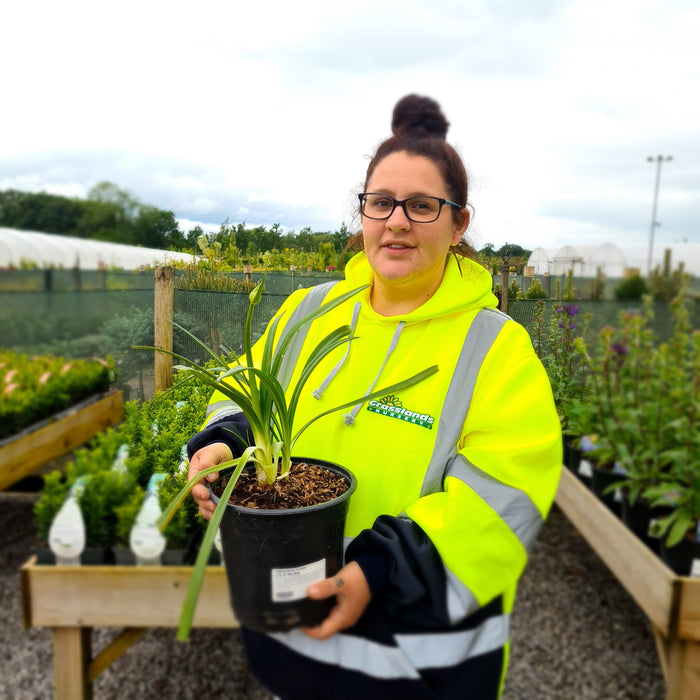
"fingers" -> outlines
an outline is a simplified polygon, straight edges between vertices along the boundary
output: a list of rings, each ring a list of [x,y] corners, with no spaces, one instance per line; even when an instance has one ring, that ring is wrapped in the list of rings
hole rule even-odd
[[[339,631],[353,625],[356,620],[351,622],[345,613],[341,610],[339,605],[336,605],[331,611],[326,619],[319,625],[313,628],[302,628],[302,631],[309,637],[319,640],[324,640],[329,638]]]
[[[339,575],[334,577],[325,579],[309,587],[307,594],[311,599],[323,599],[338,594],[345,584],[345,580]]]
[[[325,579],[309,587],[307,594],[311,599],[324,599],[333,595],[337,595],[337,603],[331,611],[328,617],[319,625],[313,628],[301,628],[304,633],[313,638],[321,640],[326,639],[334,634],[355,624],[363,614],[371,599],[371,594],[365,577],[357,562],[351,562],[340,570],[336,576]]]
[[[216,443],[203,447],[194,454],[191,460],[187,479],[193,479],[203,470],[232,459],[231,449],[224,443]],[[200,513],[206,520],[210,519],[215,509],[215,505],[211,500],[208,488],[203,481],[196,484],[192,489],[191,493],[199,508]],[[218,472],[206,476],[206,481],[215,482],[218,478]]]

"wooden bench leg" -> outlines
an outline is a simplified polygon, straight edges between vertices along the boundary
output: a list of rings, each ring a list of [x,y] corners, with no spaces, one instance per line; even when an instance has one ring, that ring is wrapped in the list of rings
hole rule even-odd
[[[56,700],[92,700],[92,685],[88,678],[88,670],[91,654],[91,628],[75,627],[55,627],[53,631],[53,644],[55,696]]]
[[[668,686],[669,672],[669,650],[670,644],[663,635],[658,628],[652,625],[652,627],[655,643],[659,659],[662,673],[665,682]]]
[[[700,700],[700,642],[672,639],[669,644],[667,691],[666,700]]]

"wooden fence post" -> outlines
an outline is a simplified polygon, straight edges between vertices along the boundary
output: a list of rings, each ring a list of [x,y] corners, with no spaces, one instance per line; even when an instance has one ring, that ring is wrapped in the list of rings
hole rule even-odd
[[[503,313],[507,313],[508,309],[509,277],[509,265],[504,265],[501,269],[501,292],[500,309]]]
[[[173,329],[174,271],[173,267],[159,266],[155,270],[154,315],[154,347],[173,352]],[[156,392],[165,390],[172,386],[172,357],[164,353],[155,352],[155,367],[154,388]]]

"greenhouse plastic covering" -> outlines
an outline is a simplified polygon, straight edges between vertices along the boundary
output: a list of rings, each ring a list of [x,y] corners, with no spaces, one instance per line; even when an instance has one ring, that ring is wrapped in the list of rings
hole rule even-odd
[[[539,247],[533,250],[526,265],[533,267],[535,274],[563,275],[572,269],[575,276],[594,277],[600,272],[609,277],[624,277],[627,269],[635,269],[646,277],[649,251],[648,244],[618,246],[612,242],[595,246],[581,245],[567,245],[557,248],[547,248]],[[652,249],[651,266],[652,270],[658,266],[663,269],[666,248],[671,250],[671,268],[675,269],[682,263],[685,271],[696,277],[700,275],[700,244],[688,242],[669,244],[658,242]]]
[[[78,267],[85,270],[94,270],[103,267],[113,267],[128,270],[176,261],[192,262],[196,257],[188,254],[74,237],[4,228],[0,228],[0,269],[15,268],[31,263],[39,267],[71,268]]]

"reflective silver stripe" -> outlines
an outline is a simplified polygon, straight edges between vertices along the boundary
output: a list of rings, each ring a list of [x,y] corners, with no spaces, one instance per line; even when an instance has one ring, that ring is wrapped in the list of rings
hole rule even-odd
[[[313,311],[320,307],[330,289],[337,284],[337,279],[312,287],[292,313],[280,336],[280,341],[294,324]],[[299,331],[290,344],[282,361],[278,378],[283,388],[287,388],[308,332],[308,325]]]
[[[218,421],[221,418],[241,412],[241,410],[235,402],[227,399],[228,400],[222,400],[208,405],[206,411],[206,418],[208,419],[212,414],[220,412],[222,413],[216,417]]]
[[[495,309],[482,309],[477,314],[469,328],[446,395],[439,421],[435,445],[422,487],[421,496],[442,492],[446,466],[454,462],[457,455],[457,447],[471,402],[479,372],[485,358],[504,325],[511,318]],[[445,566],[447,586],[446,594],[449,619],[453,625],[481,607],[473,593]]]
[[[416,679],[420,678],[419,669],[451,668],[468,660],[502,648],[508,642],[510,631],[510,618],[507,614],[489,618],[476,628],[471,630],[428,634],[400,634],[395,636],[398,647],[388,646],[359,637],[339,633],[324,641],[312,639],[298,630],[269,634],[278,642],[311,659],[377,678],[390,680],[399,678]]]
[[[541,514],[526,492],[503,483],[472,464],[461,455],[457,456],[450,466],[447,475],[458,478],[466,484],[501,517],[519,539],[526,551],[530,551],[539,532],[544,522]]]
[[[500,649],[508,642],[510,631],[510,615],[500,615],[486,619],[478,628],[464,631],[444,632],[437,634],[403,635],[398,634],[394,637],[401,648],[417,669],[432,669],[456,666],[472,658]]]
[[[269,636],[298,653],[317,661],[337,666],[378,678],[387,679],[405,678],[418,679],[420,675],[399,647],[386,646],[369,640],[339,633],[326,640],[315,640],[296,629],[288,632],[272,633]]]
[[[447,586],[446,595],[447,611],[451,624],[456,624],[479,609],[481,605],[472,593],[457,576],[453,573],[445,566],[443,566]]]
[[[486,356],[503,326],[510,318],[495,309],[482,309],[475,317],[468,331],[448,389],[441,413],[434,448],[421,491],[421,497],[442,491],[445,465],[451,463],[457,452],[457,446],[471,401],[479,371]]]

